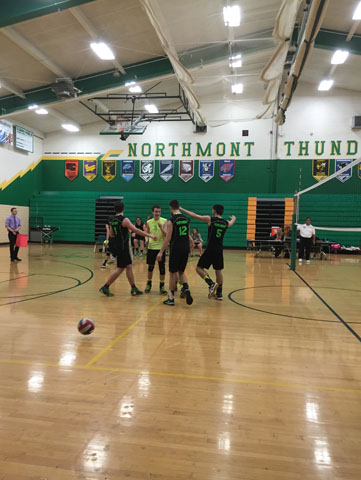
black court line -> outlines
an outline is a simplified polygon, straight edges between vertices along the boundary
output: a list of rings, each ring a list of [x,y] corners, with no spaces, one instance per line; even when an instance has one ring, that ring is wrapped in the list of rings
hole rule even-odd
[[[78,279],[75,280],[80,283],[77,283],[77,284],[70,287],[53,292],[48,293],[39,295],[31,298],[27,298],[22,300],[18,300],[1,304],[0,303],[0,307],[12,304],[20,303],[37,299],[57,294],[57,293],[61,293],[76,288],[85,284],[91,280],[94,276],[94,272],[90,269],[89,268],[82,265],[72,263],[68,262],[64,262],[55,260],[50,260],[57,263],[62,263],[66,265],[70,265],[75,266],[82,268],[86,270],[91,273],[90,274],[89,276],[86,280],[82,282]]]
[[[297,275],[300,279],[319,299],[336,317],[350,332],[359,342],[361,342],[361,338],[345,320],[324,300],[313,288],[298,272],[294,270],[293,272]]]

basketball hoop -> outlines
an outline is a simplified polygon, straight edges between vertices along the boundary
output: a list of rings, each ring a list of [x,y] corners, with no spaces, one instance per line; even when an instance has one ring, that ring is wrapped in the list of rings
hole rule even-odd
[[[117,128],[119,133],[123,133],[128,126],[129,126],[129,122],[123,117],[121,116],[117,116],[115,121],[115,125]]]

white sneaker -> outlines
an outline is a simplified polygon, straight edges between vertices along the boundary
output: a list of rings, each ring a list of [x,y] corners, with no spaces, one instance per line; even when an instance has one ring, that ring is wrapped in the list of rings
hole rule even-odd
[[[115,259],[116,258],[112,255],[111,254],[110,260],[107,262],[110,264],[114,263]]]
[[[310,264],[311,263],[310,260],[306,260],[306,264]]]
[[[302,263],[302,258],[300,258],[298,259],[299,263]]]

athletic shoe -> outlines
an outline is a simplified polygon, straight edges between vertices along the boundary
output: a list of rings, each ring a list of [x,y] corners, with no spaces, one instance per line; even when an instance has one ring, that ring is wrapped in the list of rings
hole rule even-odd
[[[111,292],[110,293],[109,287],[104,285],[105,286],[103,286],[98,290],[106,296],[111,297],[115,295]]]
[[[19,258],[14,259],[18,262],[19,262],[23,261]]]
[[[214,296],[214,299],[219,301],[223,301],[223,297],[222,294],[217,294],[217,292]]]
[[[310,264],[311,263],[310,260],[306,260],[306,264]]]
[[[106,268],[106,264],[103,264],[99,267],[102,268]]]
[[[168,293],[168,292],[164,286],[160,288],[160,294],[167,295]]]
[[[107,262],[110,264],[114,263],[114,262],[116,258],[112,255],[111,254],[110,260]]]
[[[131,290],[131,295],[134,296],[141,295],[144,293],[136,287],[133,287]]]
[[[139,256],[139,257],[143,257],[143,253],[141,252]]]
[[[182,288],[180,292],[180,298],[185,298],[186,296],[185,290],[182,286]]]
[[[191,305],[193,303],[193,299],[191,295],[191,293],[189,289],[186,289],[185,292],[186,297],[186,301],[187,305]]]
[[[152,286],[148,284],[147,285],[144,292],[145,293],[147,294],[150,293]]]
[[[215,295],[216,292],[218,287],[218,283],[214,282],[213,281],[209,288],[208,298],[210,299],[211,298]]]
[[[298,259],[299,263],[302,263],[302,258],[300,258]]]
[[[170,299],[168,298],[167,300],[162,303],[165,305],[174,306],[175,304],[174,299]]]

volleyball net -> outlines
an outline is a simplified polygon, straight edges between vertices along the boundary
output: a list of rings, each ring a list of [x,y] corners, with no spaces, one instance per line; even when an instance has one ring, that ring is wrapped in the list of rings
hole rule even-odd
[[[297,227],[305,223],[307,217],[311,217],[311,223],[316,229],[316,244],[314,250],[319,253],[318,258],[323,258],[322,253],[327,252],[353,253],[360,252],[361,242],[361,157],[354,160],[335,160],[335,172],[327,177],[330,160],[318,160],[320,177],[318,182],[294,194],[294,210],[292,230],[291,261],[290,266],[293,271],[296,265],[297,247]]]

